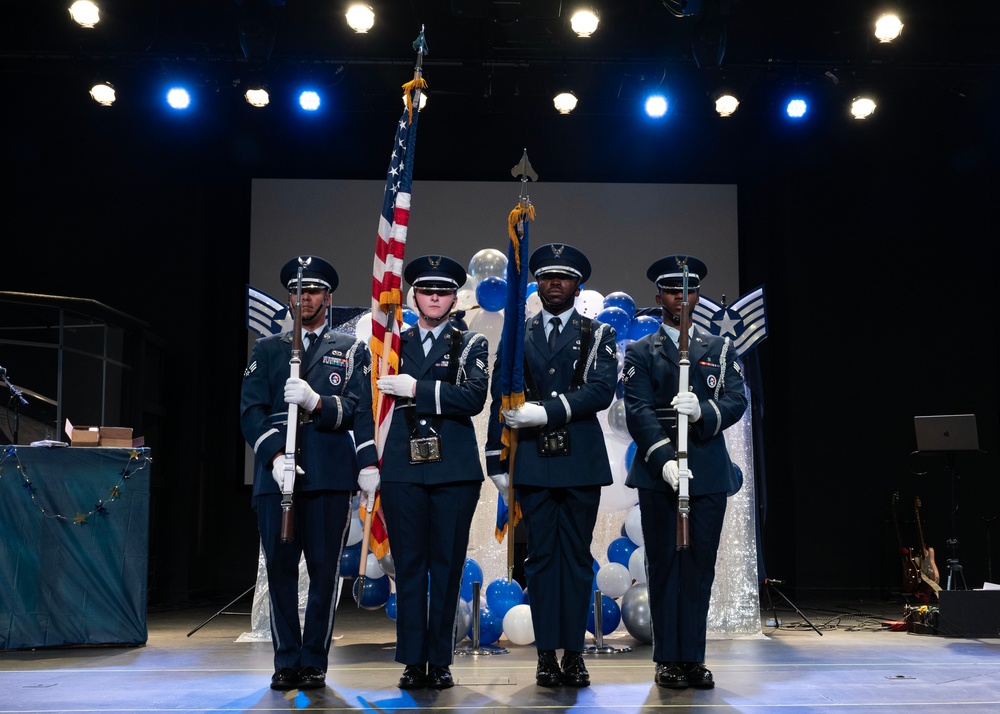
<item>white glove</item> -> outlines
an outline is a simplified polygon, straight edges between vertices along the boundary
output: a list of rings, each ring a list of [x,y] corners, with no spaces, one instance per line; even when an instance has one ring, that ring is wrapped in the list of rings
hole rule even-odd
[[[547,423],[547,414],[544,407],[540,404],[526,403],[516,409],[509,409],[502,412],[506,423],[512,428],[520,428],[542,426]]]
[[[359,487],[365,499],[366,509],[370,510],[374,505],[375,493],[379,486],[380,482],[380,476],[378,468],[374,466],[370,466],[361,469],[358,478]]]
[[[488,474],[490,479],[496,487],[505,505],[509,506],[507,499],[509,484],[509,477],[507,473],[501,472],[502,473]]]
[[[288,404],[298,404],[309,412],[313,412],[320,400],[320,396],[305,380],[289,377],[286,381],[284,389],[284,401]]]
[[[272,476],[276,483],[280,491],[285,492],[285,484],[287,478],[289,485],[294,484],[294,475],[304,475],[303,469],[296,464],[293,472],[294,459],[289,458],[280,453],[272,462]]]
[[[672,399],[671,406],[675,408],[678,413],[688,416],[692,422],[697,422],[701,417],[701,408],[697,396],[692,392],[687,392],[679,393]]]
[[[407,374],[397,374],[395,375],[388,375],[381,377],[377,380],[377,385],[380,391],[390,395],[402,397],[415,397],[416,383],[417,380],[412,376]]]
[[[662,479],[673,489],[675,493],[679,491],[679,485],[680,477],[678,463],[675,459],[665,463],[662,469]],[[687,478],[693,479],[693,474],[689,469]]]

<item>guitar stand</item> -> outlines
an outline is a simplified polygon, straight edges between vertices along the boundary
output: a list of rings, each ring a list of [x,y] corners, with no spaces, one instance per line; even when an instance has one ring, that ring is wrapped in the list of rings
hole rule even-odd
[[[223,614],[246,614],[244,613],[229,613],[225,611],[247,595],[256,589],[256,583],[248,589],[246,591],[230,602],[206,620],[187,633],[187,637],[189,637],[213,620]]]
[[[770,609],[774,616],[775,628],[779,627],[779,621],[777,615],[777,610],[774,601],[773,594],[777,594],[782,599],[819,635],[824,635],[788,597],[775,586],[775,583],[781,583],[781,581],[765,578],[763,582],[767,589],[769,610]]]

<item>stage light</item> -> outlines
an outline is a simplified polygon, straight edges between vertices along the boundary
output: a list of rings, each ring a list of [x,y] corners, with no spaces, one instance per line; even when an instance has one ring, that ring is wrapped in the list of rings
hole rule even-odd
[[[808,109],[806,101],[800,98],[793,98],[788,103],[786,107],[786,112],[789,117],[795,119],[802,118],[806,113]]]
[[[191,102],[191,98],[189,93],[186,89],[178,87],[174,87],[168,90],[166,97],[167,102],[173,109],[182,110],[189,108]]]
[[[91,88],[89,94],[93,100],[102,106],[111,106],[116,99],[114,87],[108,82],[96,84]]]
[[[898,16],[890,14],[881,16],[876,22],[874,34],[880,43],[889,43],[900,36],[903,25]]]
[[[311,90],[307,90],[300,93],[299,98],[299,104],[302,109],[308,111],[315,111],[319,108],[321,101],[319,94],[316,92]]]
[[[661,118],[667,113],[668,107],[667,99],[662,95],[651,95],[646,99],[645,106],[645,110],[647,115],[652,118]]]
[[[266,106],[269,102],[269,95],[265,87],[260,86],[248,88],[244,95],[247,102],[251,105],[258,108]]]
[[[560,114],[569,114],[577,107],[578,100],[572,92],[562,92],[553,97],[553,103],[555,107]]]
[[[720,117],[729,117],[736,111],[739,105],[739,101],[733,94],[726,92],[722,92],[717,95],[715,99],[715,108]]]
[[[597,30],[599,23],[599,14],[594,10],[590,8],[577,10],[570,19],[571,28],[579,37],[588,38]]]
[[[355,4],[348,9],[345,15],[348,25],[357,33],[362,34],[366,33],[373,27],[375,16],[371,7],[361,4]]]
[[[877,105],[871,98],[865,97],[858,97],[853,100],[851,107],[851,113],[854,118],[862,120],[868,118],[875,110]]]
[[[90,0],[78,0],[70,6],[69,11],[71,18],[81,26],[85,28],[93,28],[100,20],[98,6]]]

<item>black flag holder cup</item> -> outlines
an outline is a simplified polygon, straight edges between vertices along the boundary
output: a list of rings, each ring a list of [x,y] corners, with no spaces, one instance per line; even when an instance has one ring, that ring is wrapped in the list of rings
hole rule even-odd
[[[582,655],[614,654],[625,653],[632,651],[631,647],[616,648],[604,643],[603,627],[602,594],[601,590],[594,590],[594,632],[595,644],[584,648]]]
[[[480,618],[480,604],[481,583],[477,581],[472,583],[472,606],[471,645],[455,649],[453,654],[461,656],[496,655],[504,655],[510,653],[507,649],[496,645],[482,644],[480,640],[481,625]]]

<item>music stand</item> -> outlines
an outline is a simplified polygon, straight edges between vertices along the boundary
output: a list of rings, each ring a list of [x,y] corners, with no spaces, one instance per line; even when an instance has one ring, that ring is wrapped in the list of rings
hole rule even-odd
[[[947,561],[948,572],[945,590],[958,589],[958,581],[961,580],[963,590],[967,588],[962,567],[957,557],[956,516],[958,508],[956,492],[957,473],[955,468],[956,452],[979,451],[978,434],[975,414],[956,414],[954,415],[931,415],[914,417],[914,425],[918,453],[936,452],[945,454],[947,461],[946,470],[951,486],[951,538],[947,541],[950,557]]]

